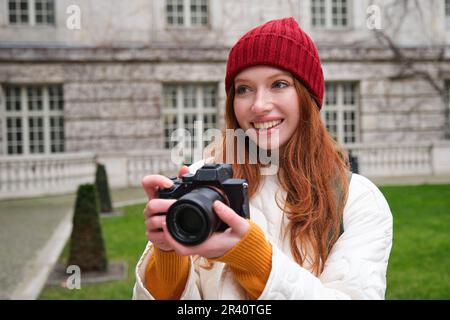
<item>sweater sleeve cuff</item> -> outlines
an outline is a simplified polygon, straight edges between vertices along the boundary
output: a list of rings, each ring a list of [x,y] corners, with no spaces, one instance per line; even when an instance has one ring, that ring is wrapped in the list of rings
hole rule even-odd
[[[252,273],[256,276],[264,278],[267,278],[271,271],[272,257],[272,246],[266,239],[264,233],[258,225],[249,219],[250,228],[247,233],[238,243],[238,244],[231,249],[222,256],[209,260],[216,260],[227,264],[234,269]]]
[[[173,252],[168,252],[162,251],[154,247],[154,251],[150,258],[146,269],[145,280],[145,285],[147,289],[157,300],[168,299],[179,299],[181,296],[185,286],[189,272],[190,264],[189,257],[180,256]]]
[[[171,282],[184,276],[188,272],[189,268],[189,256],[182,256],[178,255],[175,251],[164,251],[154,247],[154,266],[156,270],[159,279],[166,282]]]

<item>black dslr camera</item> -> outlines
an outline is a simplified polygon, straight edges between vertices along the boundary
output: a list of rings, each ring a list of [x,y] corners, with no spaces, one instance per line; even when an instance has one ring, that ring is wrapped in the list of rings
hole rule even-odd
[[[180,178],[171,178],[174,182],[172,188],[159,189],[159,198],[164,199],[178,199],[168,210],[166,217],[166,223],[169,231],[175,240],[183,244],[193,246],[201,243],[211,236],[213,232],[226,230],[228,227],[215,213],[212,207],[215,200],[220,200],[234,210],[236,213],[245,218],[249,219],[248,185],[246,180],[242,179],[233,179],[233,173],[231,164],[206,164],[196,171],[195,175],[190,173],[185,174]]]

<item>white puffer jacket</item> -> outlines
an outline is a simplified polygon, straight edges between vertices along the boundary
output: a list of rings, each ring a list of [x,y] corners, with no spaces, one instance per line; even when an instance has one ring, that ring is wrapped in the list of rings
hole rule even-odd
[[[383,195],[373,183],[361,175],[353,174],[350,184],[348,200],[345,206],[343,218],[344,232],[334,245],[320,277],[314,276],[309,270],[309,264],[302,267],[295,262],[291,254],[288,235],[283,238],[282,232],[289,223],[275,201],[275,195],[285,198],[285,192],[280,189],[276,175],[267,175],[260,192],[250,202],[250,216],[264,231],[273,248],[272,269],[266,285],[259,299],[264,300],[289,299],[293,300],[310,299],[384,299],[386,287],[386,274],[389,256],[392,244],[392,213]],[[192,262],[186,286],[180,299],[247,299],[246,292],[237,282],[228,266],[215,261],[213,268],[209,270],[199,267],[197,262]],[[136,282],[133,293],[133,299],[154,299],[144,286],[145,270],[153,249],[150,242],[146,248],[136,267]],[[194,172],[204,164],[204,159],[190,166],[190,172]],[[200,264],[205,262],[200,260]]]

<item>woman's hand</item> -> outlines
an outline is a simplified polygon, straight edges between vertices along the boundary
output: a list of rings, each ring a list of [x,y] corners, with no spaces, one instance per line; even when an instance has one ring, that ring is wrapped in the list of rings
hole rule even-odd
[[[165,224],[167,210],[177,199],[157,199],[157,193],[159,188],[167,188],[173,186],[173,181],[166,177],[161,175],[148,175],[142,179],[142,185],[147,195],[149,200],[144,211],[144,218],[146,229],[146,236],[149,241],[153,243],[153,245],[164,251],[172,251],[174,249],[168,242],[162,228],[163,223]],[[181,176],[189,171],[188,167],[182,166],[179,172],[179,176]]]
[[[201,244],[194,246],[185,246],[176,241],[170,234],[167,229],[165,221],[161,223],[164,233],[164,238],[168,247],[172,248],[178,254],[183,256],[194,255],[199,255],[208,258],[215,258],[223,255],[237,244],[246,234],[249,228],[249,224],[247,220],[238,215],[235,211],[220,201],[216,200],[213,205],[213,209],[222,221],[229,225],[229,228],[223,232],[217,232]]]

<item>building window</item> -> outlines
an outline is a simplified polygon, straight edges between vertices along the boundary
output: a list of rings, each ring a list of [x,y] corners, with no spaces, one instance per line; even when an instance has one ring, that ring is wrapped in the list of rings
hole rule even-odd
[[[6,153],[10,155],[29,154],[42,154],[59,153],[64,152],[64,122],[63,113],[64,109],[63,102],[63,93],[61,85],[41,86],[26,86],[8,85],[3,87],[6,102],[5,106],[6,128]]]
[[[207,26],[209,22],[209,8],[208,0],[166,0],[166,4],[167,24],[170,26],[181,26],[188,27],[203,26]]]
[[[54,1],[52,0],[35,0],[35,10],[36,24],[44,24],[53,25],[54,23],[55,12],[54,7]]]
[[[55,7],[54,0],[8,0],[8,18],[10,24],[33,25],[55,25]]]
[[[311,0],[311,22],[312,26],[322,28],[338,28],[345,27],[349,25],[349,11],[348,4],[347,0]]]
[[[166,149],[170,149],[178,145],[178,141],[171,141],[171,136],[174,131],[178,129],[184,129],[189,131],[189,135],[192,139],[185,137],[184,154],[186,163],[192,162],[192,151],[198,147],[195,135],[197,132],[196,125],[201,124],[203,131],[217,127],[217,115],[218,111],[217,102],[217,84],[186,84],[182,85],[168,84],[164,86],[164,105],[162,110],[164,126],[164,145]],[[208,141],[204,141],[203,149],[208,143]]]
[[[311,5],[311,9],[312,25],[315,26],[323,26],[323,28],[326,24],[325,11],[325,0],[312,0]]]
[[[446,27],[449,28],[450,28],[450,0],[445,0],[445,19]]]
[[[353,82],[345,82],[343,83],[327,83],[325,86],[325,102],[324,111],[322,114],[326,127],[335,140],[342,144],[349,143],[354,143],[359,141],[358,108],[357,84]]]

